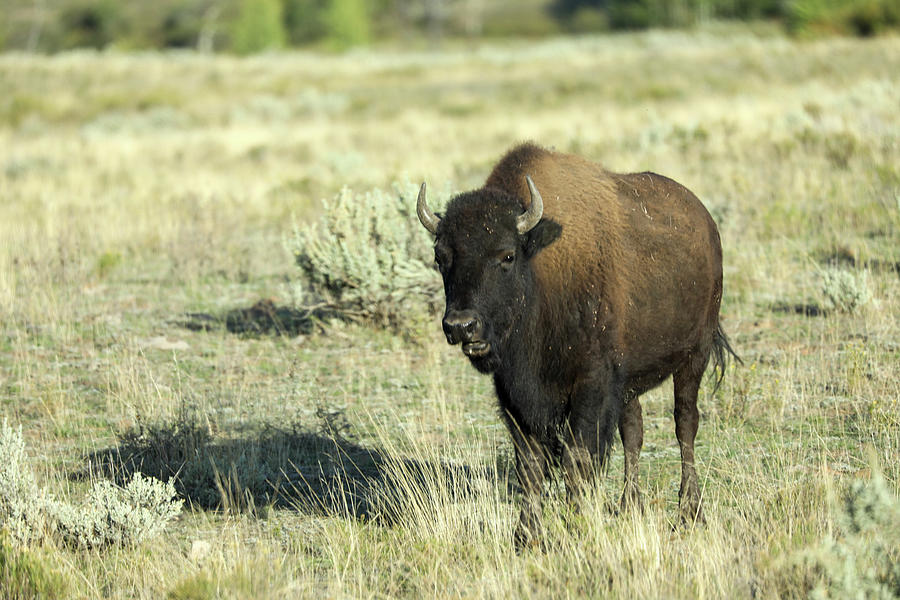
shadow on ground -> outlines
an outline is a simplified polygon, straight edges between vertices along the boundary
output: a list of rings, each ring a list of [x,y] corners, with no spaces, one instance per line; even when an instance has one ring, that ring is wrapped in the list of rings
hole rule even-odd
[[[865,260],[861,260],[852,252],[845,248],[839,248],[823,254],[819,258],[819,263],[833,267],[839,267],[857,269],[866,269],[877,273],[893,272],[900,276],[900,260],[876,258],[870,258]]]
[[[379,449],[366,447],[346,436],[349,426],[337,413],[322,416],[322,425],[315,432],[294,426],[286,428],[267,426],[252,435],[241,437],[216,437],[198,419],[181,417],[169,425],[141,426],[120,436],[117,446],[95,452],[86,457],[85,465],[71,475],[76,479],[102,475],[123,484],[136,471],[165,480],[172,478],[179,495],[196,508],[251,513],[265,507],[292,508],[307,514],[332,515],[391,523],[401,518],[405,508],[425,497],[442,502],[458,502],[482,493],[488,486],[503,485],[511,493],[509,472],[500,473],[496,465],[473,467],[445,462],[428,462],[396,456]]]
[[[324,305],[296,308],[276,305],[271,299],[263,299],[248,308],[231,309],[222,315],[215,315],[207,313],[187,313],[183,319],[175,323],[179,326],[196,331],[205,331],[218,330],[223,328],[232,333],[251,336],[269,334],[294,336],[303,334],[308,335],[321,329],[323,322],[335,319],[346,319],[347,315],[331,306]]]
[[[770,307],[773,313],[796,314],[808,317],[828,317],[828,311],[821,306],[815,303],[799,303],[775,302]]]

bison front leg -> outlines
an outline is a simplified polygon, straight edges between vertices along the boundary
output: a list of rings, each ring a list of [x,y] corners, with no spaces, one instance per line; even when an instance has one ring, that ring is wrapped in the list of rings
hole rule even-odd
[[[543,484],[548,468],[548,457],[543,445],[533,436],[523,433],[514,421],[509,425],[512,432],[516,458],[516,472],[519,484],[522,490],[522,507],[514,535],[515,549],[519,551],[527,547],[539,546],[543,537],[541,521],[541,500]]]
[[[583,503],[585,489],[593,483],[598,472],[603,468],[615,430],[618,424],[623,403],[623,379],[617,369],[611,368],[589,382],[583,383],[573,396],[566,427],[562,464],[569,502],[577,509]]]

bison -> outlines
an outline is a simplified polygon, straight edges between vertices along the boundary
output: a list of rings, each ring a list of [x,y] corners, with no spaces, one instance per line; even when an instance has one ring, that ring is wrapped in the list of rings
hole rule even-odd
[[[458,344],[475,369],[492,375],[501,413],[512,437],[523,500],[514,536],[517,548],[540,542],[541,488],[552,464],[561,466],[568,500],[578,506],[586,486],[605,463],[617,426],[625,451],[623,506],[640,506],[638,458],[644,440],[640,396],[673,375],[675,429],[681,452],[680,517],[688,523],[701,518],[701,496],[694,461],[694,441],[698,426],[697,392],[711,356],[718,371],[717,387],[724,375],[726,352],[736,357],[720,324],[719,312],[722,295],[722,252],[717,226],[699,199],[681,184],[655,173],[615,174],[588,160],[526,143],[511,149],[493,169],[482,188],[455,196],[440,216],[427,207],[425,183],[421,184],[416,211],[423,226],[435,236],[434,259],[443,279],[446,304],[441,326],[449,344]]]

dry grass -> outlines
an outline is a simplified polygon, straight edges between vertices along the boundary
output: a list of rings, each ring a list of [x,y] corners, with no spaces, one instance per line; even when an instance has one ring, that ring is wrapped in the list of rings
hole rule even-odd
[[[68,582],[67,596],[124,598],[397,597],[738,597],[806,594],[805,581],[785,567],[797,552],[828,537],[836,526],[830,502],[856,477],[869,477],[871,448],[895,494],[900,484],[900,322],[900,39],[798,41],[734,29],[451,48],[434,54],[373,51],[341,56],[290,54],[251,58],[76,53],[54,57],[0,55],[0,400],[3,416],[22,426],[43,485],[62,497],[80,493],[89,463],[126,438],[164,450],[191,447],[183,432],[203,431],[194,459],[159,457],[165,468],[221,477],[204,490],[226,510],[212,511],[199,490],[186,493],[195,508],[164,536],[135,551],[81,552],[47,545],[30,551]],[[316,218],[319,198],[333,196],[344,184],[361,191],[408,176],[444,193],[476,186],[506,147],[526,138],[598,159],[618,170],[653,169],[686,184],[705,201],[721,225],[726,267],[725,326],[746,364],[730,371],[716,398],[704,391],[698,453],[708,525],[674,532],[678,461],[668,384],[645,400],[646,438],[641,475],[648,505],[644,515],[611,516],[605,505],[618,497],[622,454],[615,455],[591,511],[566,516],[557,482],[547,492],[548,551],[515,556],[510,534],[516,511],[509,442],[496,414],[490,386],[441,340],[437,324],[413,338],[339,324],[311,337],[235,336],[223,330],[193,331],[179,326],[186,312],[222,313],[266,297],[289,303],[297,273],[283,241],[293,221]],[[827,309],[822,272],[831,267],[866,272],[871,300],[850,314]],[[158,437],[125,438],[142,427]]]

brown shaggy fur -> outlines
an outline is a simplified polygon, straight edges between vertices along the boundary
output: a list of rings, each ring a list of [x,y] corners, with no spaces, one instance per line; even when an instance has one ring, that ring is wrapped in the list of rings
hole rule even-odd
[[[617,174],[582,158],[524,143],[508,152],[494,168],[483,188],[454,197],[436,228],[435,254],[444,280],[447,306],[442,324],[449,343],[462,343],[462,350],[478,370],[493,374],[501,411],[513,438],[524,502],[516,532],[517,545],[532,543],[540,539],[540,496],[542,483],[553,456],[560,458],[568,491],[574,499],[604,460],[617,425],[625,451],[625,483],[621,505],[640,505],[637,463],[643,439],[640,395],[673,375],[676,434],[682,453],[682,477],[679,495],[682,520],[701,519],[699,483],[694,465],[694,440],[698,426],[697,393],[710,357],[723,373],[725,352],[733,353],[718,322],[722,290],[722,252],[716,225],[697,197],[675,181],[653,173]],[[544,202],[541,222],[519,235],[515,220],[532,202],[525,176],[531,176]]]
[[[614,345],[621,353],[630,379],[642,371],[659,372],[658,366],[697,346],[701,334],[716,330],[722,287],[721,247],[716,225],[696,195],[671,179],[652,173],[616,174],[578,156],[553,152],[528,143],[514,148],[495,166],[484,187],[500,189],[521,200],[524,210],[531,204],[525,176],[531,175],[544,201],[544,216],[562,225],[562,237],[538,254],[533,261],[539,288],[548,305],[574,294],[596,297],[619,325]],[[635,391],[638,395],[659,381],[635,382]],[[680,271],[697,275],[689,282],[670,276]],[[689,315],[683,313],[683,306],[705,307]],[[601,322],[599,317],[586,325]]]

